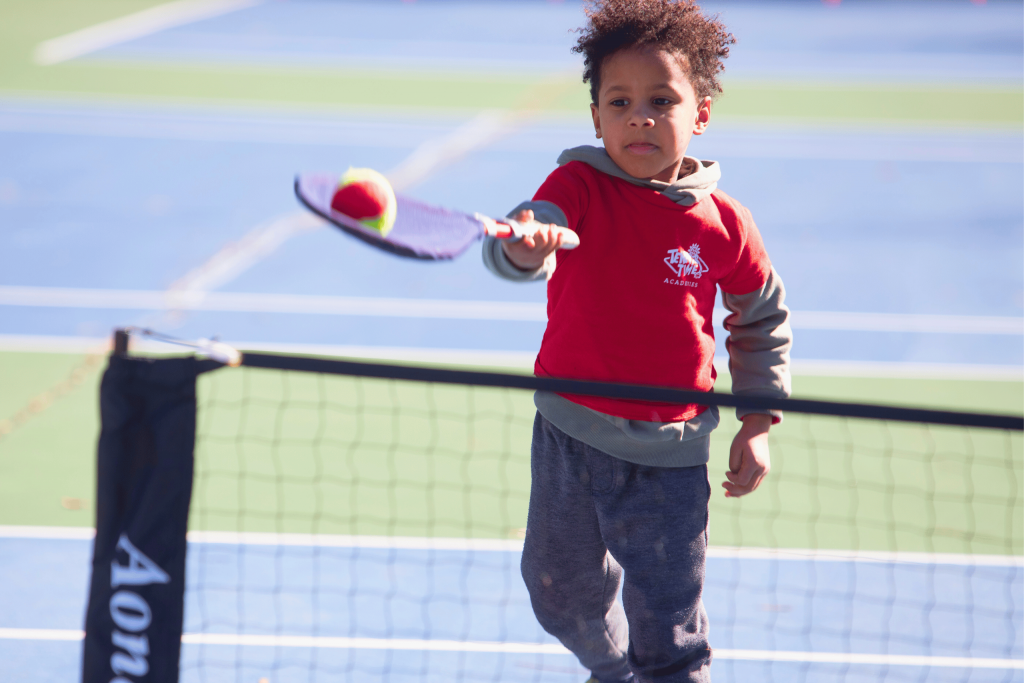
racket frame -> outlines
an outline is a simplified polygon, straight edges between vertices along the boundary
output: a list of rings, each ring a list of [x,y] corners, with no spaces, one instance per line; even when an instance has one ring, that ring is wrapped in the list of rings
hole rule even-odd
[[[388,241],[386,237],[362,224],[358,220],[334,210],[326,211],[309,201],[300,190],[300,176],[296,176],[294,183],[294,193],[304,207],[345,232],[369,245],[398,256],[430,261],[449,260],[454,257],[442,258],[417,252],[403,245]],[[516,221],[499,221],[475,212],[471,217],[479,223],[480,229],[477,239],[489,236],[504,240],[517,241],[523,238],[523,230]]]
[[[320,206],[314,203],[312,198],[307,198],[302,190],[302,175],[297,175],[294,182],[294,192],[301,204],[309,210],[343,231],[367,244],[398,256],[423,260],[450,260],[458,256],[462,251],[445,256],[419,251],[399,242],[393,242],[379,232],[364,225],[358,220],[328,207]],[[497,220],[478,213],[468,214],[444,209],[450,213],[457,214],[476,223],[477,232],[475,240],[488,236],[512,242],[522,240],[527,232],[521,223],[509,218]],[[579,245],[579,237],[571,229],[561,228],[566,234],[561,249],[573,249]]]

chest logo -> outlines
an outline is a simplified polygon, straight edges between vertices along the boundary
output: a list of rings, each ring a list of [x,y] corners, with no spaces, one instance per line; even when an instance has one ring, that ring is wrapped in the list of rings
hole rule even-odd
[[[663,260],[666,264],[678,278],[691,277],[697,280],[710,269],[700,256],[700,247],[695,243],[687,249],[679,248],[668,250],[668,256]]]

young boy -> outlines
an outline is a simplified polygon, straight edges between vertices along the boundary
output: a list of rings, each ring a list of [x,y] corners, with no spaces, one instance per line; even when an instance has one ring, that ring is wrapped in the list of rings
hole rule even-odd
[[[730,313],[725,322],[734,393],[788,397],[790,332],[782,282],[772,268],[749,211],[717,188],[719,164],[684,156],[691,136],[703,134],[709,122],[712,96],[722,92],[716,77],[733,38],[717,19],[705,17],[692,0],[606,0],[591,7],[576,50],[585,56],[584,81],[590,81],[594,130],[605,146],[568,149],[534,197],[509,214],[531,232],[520,242],[489,240],[484,244],[484,261],[494,273],[514,281],[548,280],[548,323],[535,366],[537,375],[711,390],[715,381],[712,316],[717,286]],[[717,408],[539,393],[532,451],[532,485],[522,569],[538,621],[577,656],[598,683],[708,681],[712,653],[708,643],[708,620],[701,602],[707,541],[709,436],[719,421]],[[725,496],[737,497],[755,490],[770,467],[766,433],[779,414],[738,411],[743,424],[732,444]],[[566,227],[577,232],[581,243],[574,251],[559,251]],[[616,598],[623,578],[622,605]]]

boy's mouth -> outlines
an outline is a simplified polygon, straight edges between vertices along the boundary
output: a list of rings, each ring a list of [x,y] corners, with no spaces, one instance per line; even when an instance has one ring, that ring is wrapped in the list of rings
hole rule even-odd
[[[653,144],[637,142],[626,145],[626,149],[631,153],[644,155],[645,154],[649,154],[657,150],[657,146]]]

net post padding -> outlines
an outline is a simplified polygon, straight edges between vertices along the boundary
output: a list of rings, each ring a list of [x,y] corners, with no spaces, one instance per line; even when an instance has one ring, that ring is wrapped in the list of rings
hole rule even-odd
[[[769,398],[636,385],[550,378],[523,375],[383,364],[297,356],[244,352],[241,364],[247,367],[438,383],[521,389],[679,404],[713,405],[758,410],[777,410],[800,413],[944,425],[1001,429],[1024,431],[1024,417],[812,400]]]
[[[129,358],[117,353],[111,355],[101,383],[100,404],[102,423],[97,459],[96,526],[83,653],[82,683],[107,683],[112,680],[130,680],[148,683],[176,683],[181,642],[185,577],[186,529],[192,486],[196,415],[196,376],[221,364],[189,358],[150,360]]]

